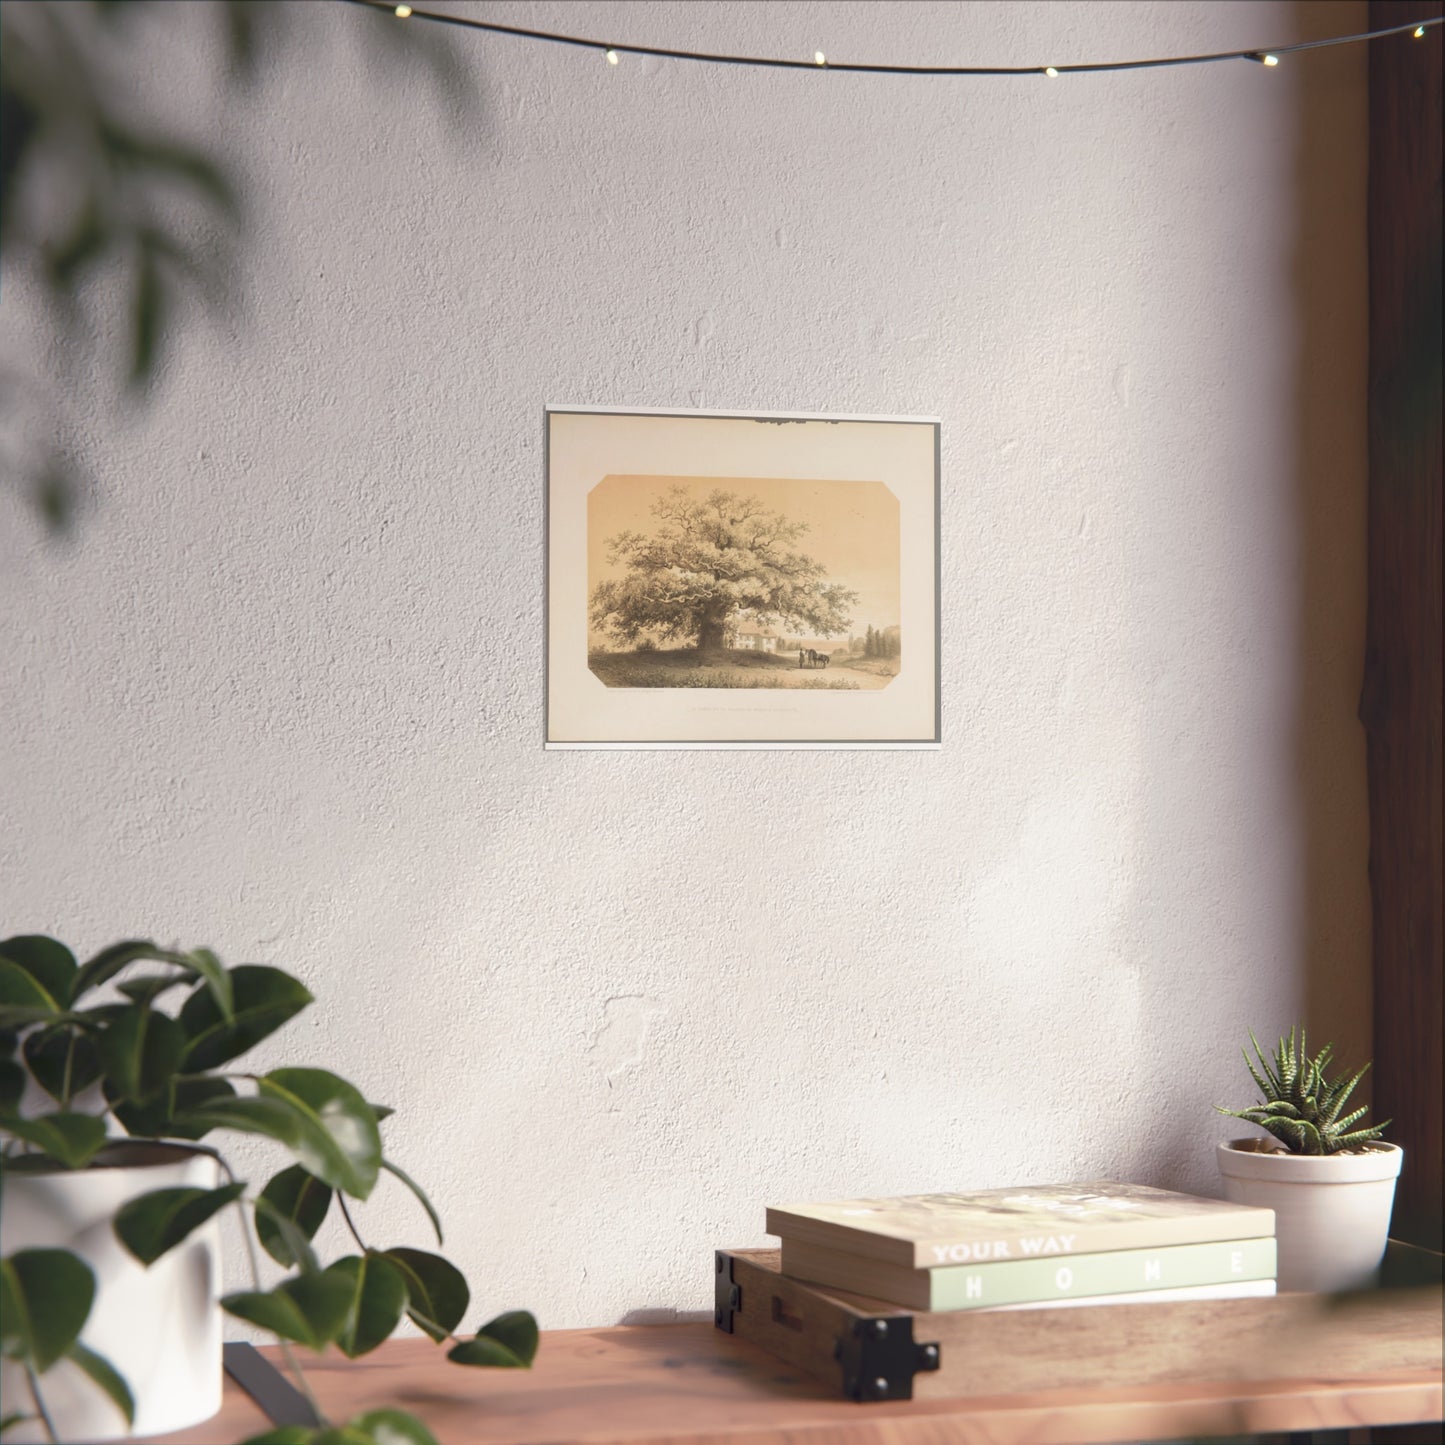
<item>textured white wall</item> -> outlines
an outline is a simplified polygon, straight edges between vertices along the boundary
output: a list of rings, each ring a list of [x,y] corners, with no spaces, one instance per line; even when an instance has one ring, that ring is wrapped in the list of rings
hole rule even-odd
[[[57,546],[9,492],[0,503],[0,916],[6,930],[53,930],[85,950],[138,931],[296,970],[321,1000],[258,1058],[330,1065],[394,1107],[392,1154],[433,1191],[481,1311],[531,1305],[549,1327],[707,1305],[712,1247],[762,1242],[762,1206],[782,1199],[1110,1176],[1213,1191],[1214,1104],[1242,1098],[1244,1030],[1278,1031],[1305,1007],[1353,1059],[1368,1051],[1368,910],[1363,745],[1354,717],[1364,621],[1364,54],[1066,79],[891,79],[704,69],[453,34],[481,102],[471,122],[413,74],[400,79],[355,39],[382,17],[307,4],[254,96],[227,92],[196,13],[155,31],[147,85],[157,113],[224,148],[253,196],[237,323],[190,325],[148,413],[63,397],[97,487],[74,543]],[[938,753],[543,753],[541,408],[545,402],[930,414],[943,417],[944,749]],[[1364,28],[1363,5],[935,3],[455,4],[456,10],[618,39],[775,54],[1017,64],[1201,51]],[[362,1214],[381,1244],[427,1240],[411,1198],[384,1185]],[[4,346],[22,365],[47,351],[45,327],[13,285],[5,295]]]

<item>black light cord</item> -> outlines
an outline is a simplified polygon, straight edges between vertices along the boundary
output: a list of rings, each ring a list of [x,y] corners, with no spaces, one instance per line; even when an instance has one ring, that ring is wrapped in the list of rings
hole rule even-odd
[[[1445,23],[1445,16],[1388,28],[1273,47],[1132,61],[1011,67],[942,66],[915,66],[832,62],[816,51],[813,61],[757,57],[692,51],[604,41],[501,24],[376,0],[343,0],[347,3],[395,16],[594,51],[615,65],[624,54],[729,66],[854,73],[935,76],[987,76],[1040,75],[1054,78],[1063,74],[1135,70],[1242,60],[1273,66],[1283,56],[1312,49],[1370,41],[1407,32],[1421,39],[1428,30]]]

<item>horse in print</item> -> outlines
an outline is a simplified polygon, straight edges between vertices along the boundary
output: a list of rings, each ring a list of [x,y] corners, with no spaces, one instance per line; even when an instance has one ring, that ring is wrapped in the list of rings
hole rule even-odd
[[[830,654],[813,649],[807,649],[807,657],[810,665],[826,669],[830,661]]]

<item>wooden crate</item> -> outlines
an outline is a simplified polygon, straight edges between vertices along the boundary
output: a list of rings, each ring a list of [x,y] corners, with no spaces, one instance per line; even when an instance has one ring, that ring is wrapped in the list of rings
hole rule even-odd
[[[1395,1370],[1440,1372],[1442,1360],[1442,1255],[1392,1242],[1376,1289],[1342,1296],[1291,1293],[1265,1298],[1127,1304],[1003,1311],[922,1312],[793,1280],[780,1274],[777,1250],[719,1251],[716,1256],[716,1325],[804,1370],[855,1402],[947,1398],[1087,1387],[1104,1389],[1181,1382],[1350,1378]]]

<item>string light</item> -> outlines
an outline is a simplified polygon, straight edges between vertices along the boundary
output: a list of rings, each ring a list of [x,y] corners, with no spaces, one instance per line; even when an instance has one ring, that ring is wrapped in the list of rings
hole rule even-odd
[[[349,4],[461,28],[602,52],[612,64],[619,53],[710,64],[756,68],[826,70],[833,72],[942,76],[1010,76],[1043,74],[1051,78],[1071,74],[1150,69],[1241,60],[1276,66],[1282,56],[1308,50],[1371,41],[1407,32],[1419,39],[1429,30],[1445,23],[1445,16],[1375,30],[1274,47],[1137,60],[1049,66],[1030,65],[1001,67],[875,64],[825,61],[819,50],[812,61],[747,56],[638,45],[610,46],[593,39],[508,25],[401,5],[393,7],[389,0],[343,0]]]

